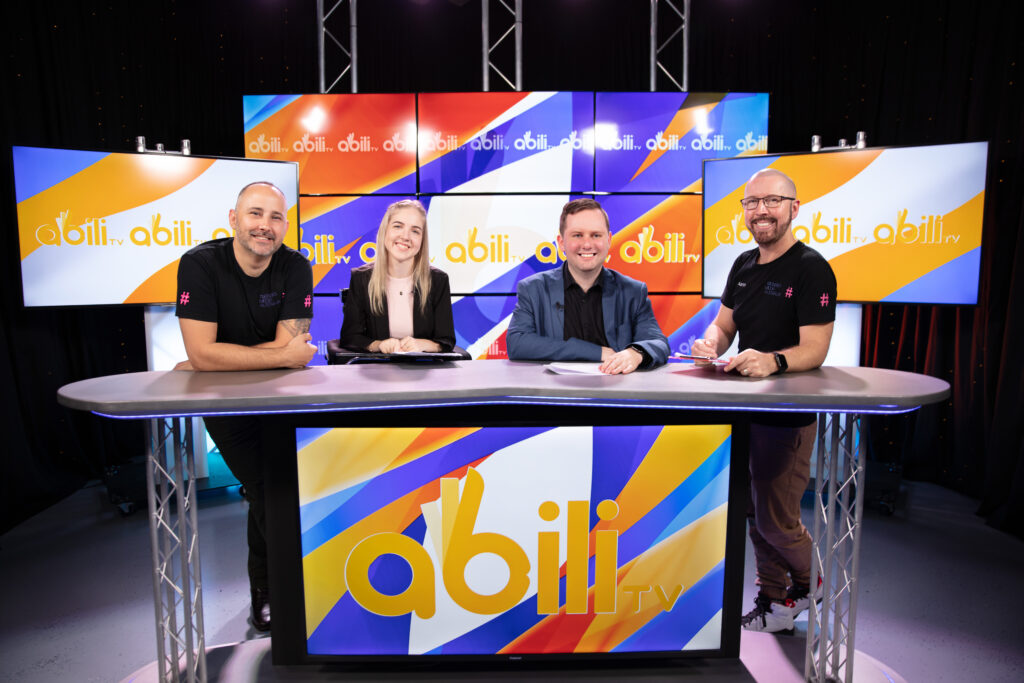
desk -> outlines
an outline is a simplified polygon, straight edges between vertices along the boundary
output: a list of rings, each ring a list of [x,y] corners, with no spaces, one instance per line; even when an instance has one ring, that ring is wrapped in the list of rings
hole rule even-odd
[[[820,608],[812,605],[808,630],[806,675],[813,680],[853,678],[844,653],[854,651],[857,569],[864,472],[855,435],[859,418],[864,413],[901,413],[946,398],[950,385],[932,377],[882,369],[833,367],[755,380],[679,363],[625,376],[553,375],[536,362],[474,361],[429,366],[372,365],[315,367],[298,370],[225,373],[147,372],[97,378],[69,384],[57,393],[62,405],[111,417],[154,420],[148,472],[154,569],[154,597],[157,607],[158,656],[165,679],[176,677],[179,657],[186,661],[188,680],[206,679],[194,490],[189,462],[190,421],[179,418],[216,414],[306,413],[436,406],[513,405],[569,405],[715,411],[779,410],[822,413],[819,421],[817,502],[813,537],[815,544],[812,583],[820,573],[827,591]]]

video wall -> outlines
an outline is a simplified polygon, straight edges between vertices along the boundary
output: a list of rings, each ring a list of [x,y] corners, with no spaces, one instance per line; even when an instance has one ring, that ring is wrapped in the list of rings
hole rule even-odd
[[[417,197],[427,208],[431,263],[450,276],[458,344],[477,358],[505,358],[504,337],[518,281],[537,272],[561,266],[564,260],[555,243],[561,206],[578,196],[596,196],[608,212],[614,237],[608,266],[647,283],[650,292],[672,294],[654,309],[667,336],[679,338],[691,317],[713,303],[701,298],[702,252],[701,214],[702,162],[710,157],[763,155],[767,149],[768,95],[752,93],[668,93],[504,92],[407,94],[251,96],[243,97],[246,156],[298,162],[300,179],[301,250],[313,263],[318,309],[327,309],[349,283],[351,269],[374,260],[376,232],[387,205],[402,198]],[[326,333],[336,338],[341,318],[330,313]]]
[[[235,205],[236,194],[246,183],[269,179],[285,193],[290,228],[284,243],[294,247],[298,244],[298,169],[296,163],[162,154],[117,153],[16,146],[12,148],[24,305],[49,306],[171,303],[175,300],[177,265],[181,255],[191,247],[211,239],[232,236],[227,214]]]

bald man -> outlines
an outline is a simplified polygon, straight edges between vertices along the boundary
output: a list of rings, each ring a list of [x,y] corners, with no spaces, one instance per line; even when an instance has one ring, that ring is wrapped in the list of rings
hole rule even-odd
[[[176,370],[205,371],[229,371],[305,367],[316,353],[309,332],[312,313],[312,269],[306,257],[282,244],[288,226],[285,195],[272,183],[256,182],[243,187],[227,217],[234,237],[212,240],[195,247],[182,256],[178,270],[177,314],[188,360],[177,365]],[[248,504],[248,566],[252,603],[252,625],[258,632],[271,630],[263,486],[263,458],[259,418],[254,416],[205,418],[206,427],[235,477],[242,483]]]
[[[716,318],[693,347],[693,353],[716,358],[727,349],[738,332],[740,351],[724,369],[753,379],[819,368],[827,354],[835,320],[836,280],[830,265],[817,251],[796,240],[790,228],[800,206],[794,181],[775,169],[763,169],[750,178],[741,201],[746,224],[758,246],[740,255],[731,269]],[[800,519],[800,501],[809,481],[810,460],[816,433],[816,416],[812,413],[760,413],[751,417],[750,446],[750,499],[747,512],[750,537],[754,548],[759,591],[754,609],[742,617],[741,624],[748,630],[775,632],[793,629],[795,616],[809,607],[812,539]],[[815,586],[814,599],[820,598],[820,586]]]

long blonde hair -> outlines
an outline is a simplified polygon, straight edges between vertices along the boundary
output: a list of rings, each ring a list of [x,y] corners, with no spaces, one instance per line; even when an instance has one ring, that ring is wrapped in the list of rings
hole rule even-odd
[[[382,315],[386,313],[385,300],[389,261],[389,255],[385,246],[385,237],[393,215],[398,211],[411,208],[417,210],[423,218],[423,230],[420,250],[414,258],[413,275],[415,290],[419,292],[421,313],[425,314],[431,281],[429,259],[429,250],[426,209],[418,200],[404,199],[389,205],[381,221],[376,238],[376,255],[368,286],[371,310],[374,315]]]

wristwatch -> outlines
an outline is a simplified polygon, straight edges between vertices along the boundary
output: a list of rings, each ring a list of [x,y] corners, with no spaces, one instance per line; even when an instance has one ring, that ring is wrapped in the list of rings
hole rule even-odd
[[[784,354],[778,352],[774,352],[773,355],[775,361],[777,365],[777,369],[774,374],[780,374],[785,372],[788,368],[788,363],[786,358]]]

